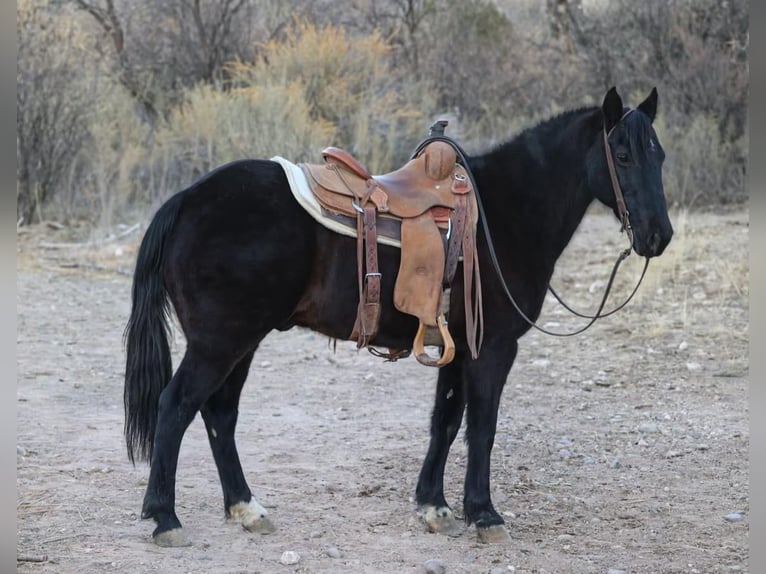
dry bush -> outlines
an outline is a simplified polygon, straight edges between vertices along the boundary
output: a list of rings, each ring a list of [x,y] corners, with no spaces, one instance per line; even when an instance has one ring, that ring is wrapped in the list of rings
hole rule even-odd
[[[295,160],[316,160],[325,144],[345,147],[375,172],[401,165],[437,115],[453,117],[448,133],[472,151],[484,148],[543,118],[577,105],[598,104],[609,86],[617,85],[627,104],[636,105],[655,84],[661,93],[657,129],[667,153],[666,188],[671,204],[690,207],[746,200],[745,169],[748,153],[746,106],[749,81],[747,62],[748,25],[747,0],[658,0],[599,3],[569,0],[523,3],[507,0],[358,0],[350,6],[328,0],[260,0],[119,2],[115,0],[20,0],[18,5],[17,176],[18,214],[27,220],[55,216],[83,218],[107,228],[131,209],[152,207],[206,171],[234,158],[283,155]]]
[[[329,140],[334,130],[329,122],[319,119],[312,119],[309,106],[303,97],[302,87],[295,84],[254,86],[225,91],[202,85],[189,92],[185,104],[172,113],[166,125],[158,131],[155,158],[162,166],[176,161],[185,167],[183,178],[187,184],[217,166],[233,160],[251,157],[267,158],[278,154],[298,161],[310,159],[309,150],[321,149]]]
[[[696,208],[707,205],[743,202],[746,198],[746,181],[745,164],[741,159],[747,156],[747,143],[743,137],[735,141],[725,139],[721,135],[717,118],[703,114],[696,114],[689,124],[681,125],[671,123],[661,117],[654,124],[666,152],[666,164],[664,170],[664,187],[669,204],[689,208]]]
[[[644,97],[652,86],[657,86],[660,94],[660,118],[665,121],[663,143],[669,157],[666,171],[671,199],[683,205],[694,206],[743,201],[746,197],[745,172],[747,154],[747,98],[749,78],[747,65],[748,21],[747,1],[689,0],[650,0],[646,2],[615,0],[600,5],[590,4],[587,11],[580,0],[557,0],[553,3],[565,9],[558,14],[566,16],[567,40],[573,51],[587,66],[583,78],[594,94],[616,84],[623,94],[632,94],[627,102],[634,105]]]
[[[91,145],[79,160],[82,166],[80,181],[70,183],[68,191],[71,198],[67,205],[77,207],[74,216],[91,220],[101,232],[108,232],[127,215],[136,198],[142,198],[145,193],[138,175],[150,160],[148,143],[152,134],[148,125],[138,120],[135,102],[119,83],[105,81],[99,92],[103,97],[95,108],[90,125]]]
[[[18,51],[17,84],[17,216],[27,222],[43,219],[45,204],[56,197],[63,183],[77,177],[77,157],[89,143],[89,121],[98,97],[84,75],[81,62],[87,58],[90,38],[84,32],[77,19],[66,9],[57,10],[45,0],[20,0],[17,11]]]
[[[332,144],[347,148],[373,171],[389,168],[411,149],[400,148],[401,141],[415,142],[426,130],[427,122],[413,101],[417,90],[403,88],[396,83],[396,74],[387,63],[388,47],[380,37],[351,38],[342,29],[330,26],[319,28],[297,19],[281,41],[273,40],[258,47],[259,56],[251,63],[235,62],[226,67],[230,81],[224,89],[202,84],[188,92],[184,104],[172,112],[157,132],[152,171],[154,180],[170,184],[173,178],[180,187],[220,164],[240,158],[281,155],[295,161],[317,161],[322,148]]]
[[[135,172],[146,159],[149,130],[135,115],[135,102],[113,74],[110,60],[97,50],[92,22],[68,6],[60,7],[44,1],[23,0],[18,10],[20,45],[18,87],[19,112],[17,122],[19,166],[18,213],[28,222],[43,218],[86,220],[103,230],[108,230],[135,195]]]
[[[133,96],[140,107],[141,120],[153,124],[164,118],[185,99],[185,91],[200,83],[217,83],[225,78],[225,64],[233,59],[246,57],[254,43],[272,37],[287,23],[293,10],[308,0],[293,0],[286,2],[275,0],[147,0],[143,2],[121,2],[117,0],[69,0],[92,21],[100,50],[111,59],[114,75]]]
[[[433,107],[430,94],[418,81],[406,81],[401,72],[392,66],[389,46],[377,32],[365,37],[353,37],[342,28],[331,25],[319,27],[297,18],[281,40],[273,40],[260,47],[258,56],[253,63],[240,63],[231,67],[232,85],[241,87],[299,85],[312,118],[326,122],[334,126],[334,134],[325,143],[345,147],[373,171],[389,169],[406,158],[412,147],[426,132],[428,120],[426,115]]]

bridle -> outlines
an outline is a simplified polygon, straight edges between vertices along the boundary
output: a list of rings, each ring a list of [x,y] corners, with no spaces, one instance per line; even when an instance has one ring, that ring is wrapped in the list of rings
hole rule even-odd
[[[629,215],[614,164],[614,160],[611,151],[611,147],[608,140],[609,136],[619,123],[635,110],[629,109],[622,116],[607,133],[605,124],[602,131],[605,151],[607,164],[611,182],[616,201],[616,204],[621,222],[621,232],[626,231],[630,244],[630,248],[632,248],[633,240],[633,234],[629,219]]]
[[[617,123],[607,132],[605,125],[602,131],[607,164],[611,182],[616,201],[616,205],[621,223],[621,232],[625,232],[629,241],[629,247],[620,253],[614,265],[600,305],[595,315],[584,314],[573,309],[563,301],[550,284],[549,291],[563,307],[576,316],[592,320],[583,328],[571,334],[546,333],[558,336],[567,336],[580,333],[592,325],[597,319],[609,316],[622,309],[633,298],[645,275],[649,262],[649,258],[645,257],[645,264],[639,279],[633,290],[624,302],[608,312],[602,312],[605,303],[612,285],[614,277],[621,262],[629,256],[632,250],[633,240],[633,232],[629,219],[629,215],[614,164],[608,137],[619,123],[635,110],[630,109],[625,112]]]
[[[487,243],[489,255],[501,286],[506,295],[519,315],[532,327],[543,333],[554,336],[565,337],[573,336],[583,332],[593,325],[597,320],[613,314],[622,309],[633,298],[645,275],[649,262],[649,257],[645,257],[645,264],[637,284],[625,301],[615,308],[607,312],[602,312],[607,300],[620,264],[631,254],[633,243],[633,233],[629,218],[629,214],[619,182],[608,138],[617,125],[634,111],[629,108],[608,132],[605,124],[602,131],[607,164],[612,187],[621,224],[621,232],[625,232],[629,241],[629,246],[619,254],[614,264],[604,291],[601,301],[595,314],[589,315],[574,310],[563,301],[549,284],[549,289],[559,303],[570,312],[579,317],[589,319],[586,325],[574,331],[566,333],[560,333],[548,330],[538,325],[523,312],[511,293],[503,277],[488,227],[486,216],[477,186],[465,155],[461,147],[451,138],[441,135],[433,136],[422,142],[413,155],[417,154],[428,141],[439,140],[448,142],[452,145],[466,170],[476,193],[476,199],[483,231]]]

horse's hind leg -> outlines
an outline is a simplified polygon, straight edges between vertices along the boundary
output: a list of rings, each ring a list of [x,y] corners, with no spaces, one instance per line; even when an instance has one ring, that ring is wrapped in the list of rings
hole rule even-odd
[[[202,407],[201,411],[223,490],[225,513],[230,520],[240,523],[248,531],[266,534],[274,531],[274,527],[266,515],[265,511],[252,496],[243,473],[235,442],[235,431],[238,415],[238,406],[241,393],[254,354],[254,350],[245,355],[233,369],[222,386],[212,395]]]
[[[179,546],[190,545],[183,533],[180,522],[175,512],[175,481],[179,450],[184,433],[202,405],[223,383],[237,359],[229,354],[212,355],[190,345],[174,376],[160,396],[156,431],[154,440],[150,474],[142,510],[142,517],[155,519],[157,526],[153,533],[154,542],[161,546]]]
[[[462,371],[462,355],[458,355],[453,361],[439,370],[434,409],[431,418],[430,445],[419,476],[416,494],[419,515],[431,531],[452,535],[459,535],[463,529],[445,499],[443,489],[444,470],[450,447],[457,435],[462,421],[465,405],[465,398]]]

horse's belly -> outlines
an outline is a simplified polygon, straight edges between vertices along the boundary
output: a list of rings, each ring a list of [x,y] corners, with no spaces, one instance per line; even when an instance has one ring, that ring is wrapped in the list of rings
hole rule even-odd
[[[359,298],[358,274],[355,239],[338,235],[320,227],[317,233],[317,249],[309,281],[286,327],[297,326],[306,327],[335,339],[350,340],[356,317]],[[417,328],[417,320],[396,310],[393,304],[393,293],[399,261],[398,252],[395,248],[379,245],[378,253],[379,267],[381,274],[381,310],[378,334],[371,344],[397,348],[410,348]]]

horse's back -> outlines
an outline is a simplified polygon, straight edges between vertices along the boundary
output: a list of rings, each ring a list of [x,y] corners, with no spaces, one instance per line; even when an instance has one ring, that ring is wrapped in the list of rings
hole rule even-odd
[[[311,267],[315,245],[315,224],[293,197],[281,166],[268,160],[241,160],[223,166],[211,172],[183,191],[177,220],[165,246],[165,281],[173,304],[187,337],[202,329],[215,329],[217,325],[243,324],[260,330],[273,328],[289,317],[305,287]]]

